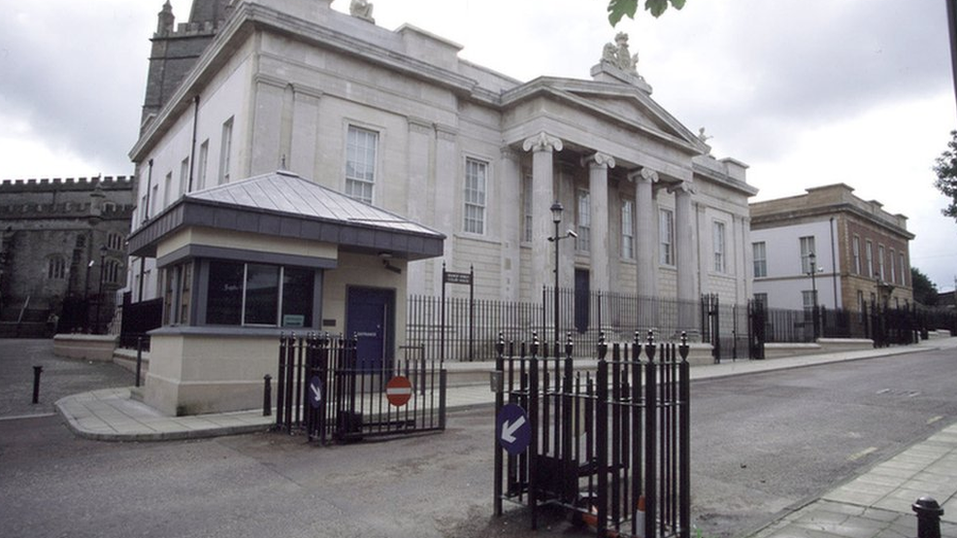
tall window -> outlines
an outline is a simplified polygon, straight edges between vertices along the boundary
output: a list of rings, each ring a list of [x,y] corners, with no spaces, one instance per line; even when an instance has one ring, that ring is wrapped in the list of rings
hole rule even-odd
[[[630,200],[623,200],[621,208],[621,257],[628,259],[634,259],[634,202]]]
[[[815,253],[815,238],[812,236],[799,237],[800,244],[801,262],[801,272],[808,275],[812,270],[810,260],[810,254]]]
[[[163,199],[163,208],[167,207],[171,205],[172,199],[172,179],[173,175],[171,171],[165,176]]]
[[[522,183],[523,211],[523,241],[527,242],[531,242],[533,237],[533,214],[532,191],[532,175],[524,175]]]
[[[466,161],[466,169],[464,219],[464,231],[469,233],[484,234],[485,230],[486,190],[488,165],[484,162],[469,158]]]
[[[904,253],[899,253],[900,275],[900,284],[906,286],[907,284],[907,280],[906,275],[907,277],[905,257]]]
[[[66,276],[66,262],[64,258],[60,256],[52,256],[48,262],[48,279],[64,279]]]
[[[896,258],[896,254],[894,249],[890,249],[889,256],[890,280],[893,283],[897,284]]]
[[[878,245],[878,273],[881,281],[885,281],[885,247],[882,245]]]
[[[578,237],[576,240],[576,249],[580,251],[586,252],[590,251],[590,230],[591,218],[590,195],[588,191],[580,188],[577,192],[577,229]]]
[[[725,223],[718,221],[713,221],[713,245],[714,263],[713,268],[715,272],[722,273],[726,272],[726,265],[725,254],[726,250],[725,227]]]
[[[755,242],[753,245],[753,275],[755,278],[766,277],[767,273],[766,242]]]
[[[871,241],[867,240],[865,244],[865,252],[866,272],[865,276],[870,278],[875,275],[874,271],[873,258],[873,245]]]
[[[205,188],[206,184],[207,171],[209,147],[209,141],[207,138],[201,145],[199,151],[199,157],[197,174],[196,190],[201,190]]]
[[[229,183],[231,171],[230,168],[233,127],[234,120],[231,116],[223,125],[222,132],[220,158],[219,185]]]
[[[189,186],[189,157],[185,157],[181,162],[179,183],[178,196],[180,197],[184,195],[187,191]]]
[[[853,265],[855,274],[861,274],[861,250],[860,237],[855,235],[852,240],[852,245]]]
[[[659,209],[659,263],[663,265],[672,266],[675,264],[674,253],[674,215],[672,211],[668,209]]]
[[[346,180],[345,190],[346,195],[367,203],[372,203],[376,168],[376,159],[378,139],[378,133],[368,130],[349,125],[347,137]]]

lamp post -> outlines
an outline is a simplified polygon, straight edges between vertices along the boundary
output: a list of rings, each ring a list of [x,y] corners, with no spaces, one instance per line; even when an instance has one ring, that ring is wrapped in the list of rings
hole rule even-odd
[[[107,252],[107,247],[103,245],[99,248],[100,258],[99,282],[93,330],[93,334],[98,334],[100,319],[100,307],[102,300],[102,292],[104,276],[104,259]]]
[[[819,327],[818,304],[818,300],[815,280],[817,271],[816,262],[816,254],[812,252],[808,255],[810,267],[809,266],[812,286],[812,315],[813,333],[815,340],[819,337]]]
[[[555,242],[554,292],[554,338],[556,349],[556,357],[560,340],[559,329],[560,318],[559,299],[559,240],[567,238],[577,238],[577,234],[573,231],[569,230],[563,235],[559,236],[559,226],[562,220],[563,208],[561,202],[555,201],[550,208],[554,225],[554,236],[548,238],[548,242]]]
[[[559,325],[560,319],[559,298],[559,241],[562,237],[559,237],[559,226],[562,220],[563,214],[563,207],[560,202],[555,201],[550,208],[554,225],[554,236],[549,238],[549,241],[553,241],[555,245],[554,288],[554,340],[556,348],[556,357],[559,338]]]

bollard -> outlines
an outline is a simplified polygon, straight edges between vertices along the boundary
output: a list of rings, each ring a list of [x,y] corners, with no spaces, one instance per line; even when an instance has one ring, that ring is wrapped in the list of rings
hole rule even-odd
[[[271,375],[267,374],[264,377],[264,386],[263,409],[263,416],[271,416]]]
[[[40,378],[42,371],[42,366],[33,366],[34,374],[33,392],[32,399],[32,404],[37,404],[39,400],[39,390]]]
[[[137,355],[135,373],[135,388],[140,386],[141,373],[142,359],[142,337],[137,337]]]
[[[936,500],[929,496],[925,496],[918,499],[912,506],[912,510],[917,514],[918,524],[918,533],[917,538],[941,538],[940,525],[940,517],[944,514],[944,510],[941,508]]]

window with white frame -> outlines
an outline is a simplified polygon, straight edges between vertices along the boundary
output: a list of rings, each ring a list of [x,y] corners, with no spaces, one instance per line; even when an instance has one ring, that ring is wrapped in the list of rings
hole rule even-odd
[[[812,271],[810,259],[810,255],[815,252],[815,240],[814,236],[805,236],[799,238],[801,259],[801,270],[803,274],[808,274]]]
[[[189,177],[189,157],[185,157],[181,162],[179,182],[178,197],[182,197],[186,193],[188,189]]]
[[[861,264],[861,250],[860,237],[856,235],[852,239],[852,247],[853,265],[855,274],[861,274],[862,267]]]
[[[767,277],[767,271],[766,242],[753,242],[753,276],[756,278]]]
[[[345,195],[369,204],[373,203],[373,196],[375,180],[378,137],[377,132],[349,125],[347,135],[346,174]]]
[[[152,187],[151,197],[149,202],[150,208],[149,215],[155,216],[157,212],[157,205],[161,202],[158,202],[159,194],[159,185],[155,183]]]
[[[201,190],[206,187],[207,167],[208,163],[209,143],[209,139],[206,139],[201,145],[199,151],[199,159],[198,164],[196,190]]]
[[[621,209],[621,256],[626,259],[634,259],[634,202],[631,200],[622,200]]]
[[[881,281],[886,281],[885,268],[885,249],[884,245],[878,245],[878,274]]]
[[[166,174],[164,185],[163,200],[163,208],[168,207],[172,202],[172,179],[173,175],[171,171]]]
[[[802,301],[804,309],[810,309],[814,307],[816,302],[815,299],[815,290],[803,290],[802,293]]]
[[[904,253],[899,253],[900,273],[900,284],[906,286],[907,284],[907,274],[905,257]]]
[[[720,221],[713,221],[712,231],[713,233],[713,271],[720,273],[726,273],[726,242],[725,223]]]
[[[583,252],[590,252],[590,232],[591,216],[590,195],[588,190],[584,189],[578,189],[577,194],[577,229],[578,237],[575,242],[576,246],[576,250]]]
[[[875,275],[874,271],[873,258],[873,243],[868,239],[865,243],[865,252],[866,272],[865,276],[869,278]]]
[[[532,175],[524,175],[522,183],[523,215],[523,241],[527,242],[531,242],[533,238],[533,214],[532,191]]]
[[[230,117],[223,125],[222,132],[220,157],[219,184],[221,185],[229,182],[231,172],[230,168],[231,162],[233,128],[234,118]]]
[[[488,163],[474,159],[468,158],[466,162],[466,169],[464,205],[464,232],[483,235],[485,231],[486,209],[486,196]]]
[[[664,265],[671,266],[675,265],[674,248],[674,213],[669,209],[659,209],[659,264]]]

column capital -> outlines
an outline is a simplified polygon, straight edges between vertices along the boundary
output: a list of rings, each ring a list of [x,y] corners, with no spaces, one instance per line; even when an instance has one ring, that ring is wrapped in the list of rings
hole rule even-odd
[[[642,167],[641,169],[630,172],[627,176],[629,181],[638,182],[647,182],[653,184],[659,182],[660,180],[658,173],[650,168]]]
[[[550,152],[557,151],[562,151],[563,147],[562,141],[558,138],[549,135],[543,131],[527,139],[523,143],[523,150],[537,152],[546,151]]]
[[[616,166],[616,162],[612,156],[599,152],[595,152],[594,154],[581,158],[582,166],[589,166],[595,168],[600,168],[611,169]]]
[[[690,180],[683,180],[668,187],[668,192],[675,193],[696,194],[697,190],[696,185]]]

